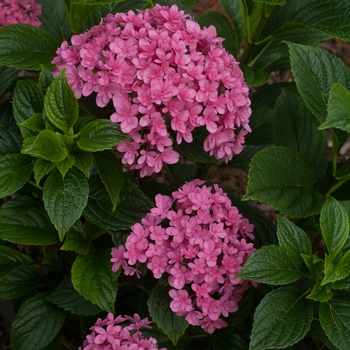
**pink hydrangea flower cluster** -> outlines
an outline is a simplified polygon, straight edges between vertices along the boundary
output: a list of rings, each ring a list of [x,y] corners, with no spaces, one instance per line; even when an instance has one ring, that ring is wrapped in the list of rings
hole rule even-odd
[[[140,169],[140,176],[144,177],[160,171],[164,163],[171,164],[178,162],[180,156],[173,148],[172,132],[177,145],[184,141],[190,144],[193,140],[192,130],[201,127],[206,128],[208,134],[204,141],[204,150],[219,159],[231,160],[234,154],[241,152],[245,134],[251,131],[248,123],[251,112],[247,86],[237,60],[222,47],[223,38],[218,38],[214,26],[202,29],[190,16],[179,10],[176,5],[170,7],[157,5],[137,13],[132,12],[110,15],[86,32],[72,37],[72,46],[63,41],[52,63],[57,65],[56,75],[65,67],[67,79],[78,98],[96,93],[96,104],[100,107],[105,107],[111,100],[116,111],[109,117],[112,121],[120,123],[121,130],[131,136],[132,140],[123,142],[118,146],[118,150],[123,153],[122,163],[131,165],[131,169]]]
[[[17,23],[25,24],[29,24],[38,27],[42,24],[41,23],[38,17],[42,14],[42,9],[41,5],[35,2],[35,0],[0,0],[0,27],[5,26],[11,24],[19,24]]]
[[[107,317],[103,320],[99,318],[96,323],[90,329],[92,332],[88,334],[83,344],[84,345],[77,350],[135,350],[139,349],[148,350],[153,350],[158,349],[158,345],[156,339],[152,337],[145,338],[140,331],[140,328],[152,328],[148,326],[151,322],[146,318],[142,320],[138,314],[136,314],[132,317],[128,316],[117,316],[115,319],[113,314],[109,313]],[[165,348],[160,350],[166,350]]]
[[[253,244],[246,241],[254,239],[252,232],[254,227],[247,219],[242,217],[237,208],[231,205],[231,200],[215,183],[214,188],[205,186],[204,181],[197,179],[184,185],[176,191],[172,193],[172,197],[158,194],[155,199],[157,205],[142,220],[131,227],[131,232],[124,245],[112,248],[112,255],[113,271],[117,271],[122,266],[126,275],[140,275],[137,265],[141,263],[146,263],[148,268],[153,272],[154,277],[159,279],[164,273],[168,273],[168,283],[172,288],[169,293],[172,299],[170,307],[178,316],[186,316],[186,320],[193,325],[202,327],[206,332],[211,333],[216,329],[228,326],[223,318],[236,311],[242,294],[252,283],[235,277],[247,259],[255,250]]]

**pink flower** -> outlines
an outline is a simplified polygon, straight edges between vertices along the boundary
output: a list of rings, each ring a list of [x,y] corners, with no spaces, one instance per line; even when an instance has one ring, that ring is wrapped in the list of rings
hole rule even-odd
[[[134,12],[110,14],[98,24],[83,34],[73,36],[71,46],[66,41],[56,50],[57,55],[52,62],[56,65],[55,76],[62,68],[67,68],[67,77],[77,97],[90,96],[95,91],[97,106],[104,108],[112,99],[115,110],[110,117],[112,121],[119,123],[122,131],[130,136],[133,142],[140,144],[138,149],[118,148],[121,153],[128,152],[122,158],[123,164],[129,164],[130,168],[140,170],[141,178],[161,171],[163,164],[174,164],[179,161],[180,155],[170,147],[175,143],[193,143],[193,130],[204,125],[208,134],[203,144],[204,150],[218,159],[223,159],[227,162],[242,150],[245,134],[251,131],[248,123],[251,112],[248,87],[245,83],[237,62],[222,46],[223,39],[217,37],[215,27],[202,28],[188,15],[175,6],[157,6]]]
[[[155,278],[161,278],[165,274],[171,289],[169,294],[172,299],[170,307],[178,316],[185,316],[189,323],[196,326],[200,326],[207,332],[211,333],[216,329],[228,326],[223,318],[236,311],[243,292],[255,283],[234,278],[254,250],[253,243],[248,243],[245,239],[254,239],[253,232],[253,225],[239,213],[237,208],[232,206],[229,198],[218,185],[210,187],[204,185],[204,181],[197,179],[187,183],[169,196],[159,194],[155,197],[156,205],[146,217],[131,227],[131,232],[126,241],[125,246],[121,246],[112,250],[113,271],[122,266],[126,275],[130,275],[125,259],[129,259],[128,264],[137,266],[144,261]]]

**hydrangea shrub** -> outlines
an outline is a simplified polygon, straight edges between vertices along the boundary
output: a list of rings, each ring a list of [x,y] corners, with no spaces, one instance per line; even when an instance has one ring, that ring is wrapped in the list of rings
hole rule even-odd
[[[277,0],[221,1],[226,15],[213,12],[199,16],[193,0],[155,1],[133,0],[115,1],[21,0],[0,2],[0,313],[9,329],[9,344],[13,350],[104,349],[250,350],[315,348],[348,350],[350,346],[349,159],[346,150],[349,133],[350,71],[345,63],[320,47],[319,42],[332,38],[350,41],[350,3],[342,0]],[[257,202],[268,203],[270,210],[262,212]]]

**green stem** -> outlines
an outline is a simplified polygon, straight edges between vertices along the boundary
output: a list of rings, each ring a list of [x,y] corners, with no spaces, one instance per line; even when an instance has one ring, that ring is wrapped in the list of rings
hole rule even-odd
[[[37,188],[42,191],[43,189],[43,187],[39,185],[38,185],[33,181],[29,180],[28,183],[33,186]]]

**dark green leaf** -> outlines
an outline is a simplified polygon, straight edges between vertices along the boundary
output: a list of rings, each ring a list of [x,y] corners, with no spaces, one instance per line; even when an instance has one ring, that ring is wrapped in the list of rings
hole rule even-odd
[[[321,340],[330,350],[340,350],[333,345],[324,332],[321,326],[319,321],[314,319],[312,323],[310,331],[316,338],[317,339]]]
[[[42,13],[40,17],[41,24],[41,28],[52,34],[60,43],[65,40],[69,40],[72,34],[70,29],[68,19],[64,7],[63,1],[51,0],[37,0],[37,3],[41,4],[42,8]]]
[[[123,170],[121,165],[114,154],[109,151],[93,153],[95,164],[101,179],[104,184],[109,195],[113,206],[111,211],[115,210],[119,200],[119,195],[122,187],[123,181]]]
[[[73,168],[69,170],[64,178],[62,176],[58,170],[52,172],[45,182],[43,193],[43,199],[45,207],[51,220],[58,231],[61,241],[68,230],[81,215],[87,203],[89,188],[86,178],[79,170]]]
[[[326,303],[321,303],[319,310],[319,316],[321,325],[324,331],[327,336],[336,347],[337,349],[342,350],[348,350],[350,342],[350,302],[339,300],[334,299]]]
[[[235,56],[237,55],[237,51],[236,42],[238,42],[237,33],[228,20],[225,16],[216,12],[209,12],[204,15],[200,16],[197,21],[203,27],[208,27],[212,25],[216,28],[217,36],[225,39],[223,42],[223,47],[230,53]]]
[[[264,145],[270,145],[274,144],[273,129],[274,109],[267,107],[252,108],[252,114],[249,120],[249,125],[253,131],[245,136],[245,144],[250,145],[257,145],[255,146]]]
[[[277,218],[277,233],[279,244],[284,247],[290,252],[294,251],[296,254],[301,253],[308,255],[312,254],[312,249],[311,242],[309,238],[305,232],[299,227],[294,224],[289,220],[283,217],[278,215]]]
[[[170,308],[170,303],[172,300],[168,293],[170,289],[170,287],[162,285],[161,283],[157,283],[152,289],[149,296],[148,303],[147,302],[150,315],[152,319],[156,324],[171,340],[175,346],[181,337],[184,333],[186,329],[189,325],[184,317],[177,316]]]
[[[93,157],[91,153],[90,152],[86,152],[79,149],[74,149],[69,153],[75,157],[75,161],[74,166],[78,168],[79,170],[83,172],[86,177],[89,178],[90,174],[90,170],[93,163]]]
[[[213,350],[248,350],[249,346],[249,339],[245,338],[238,334],[231,333],[231,334],[222,334],[215,336],[214,337],[212,345],[213,346]]]
[[[313,310],[311,302],[303,297],[303,292],[293,287],[286,286],[277,289],[267,294],[260,303],[255,312],[251,337],[250,350],[274,349],[285,348],[292,345],[304,337],[310,328],[313,317]]]
[[[110,249],[99,250],[91,249],[88,255],[79,255],[73,264],[72,269],[72,282],[75,290],[94,304],[98,306],[103,310],[114,313],[114,305],[116,297],[117,283],[117,277],[116,273],[112,272],[111,253]]]
[[[15,270],[10,274],[0,279],[0,298],[4,300],[10,300],[19,298],[25,295],[30,293],[37,288],[38,285],[42,285],[45,281],[42,276],[41,276],[31,268],[27,266],[21,266]]]
[[[112,204],[110,197],[98,175],[94,175],[89,179],[90,191],[87,207],[84,211],[84,215],[88,220],[104,229],[117,231],[124,230],[129,230],[132,225],[146,215],[146,214],[153,205],[152,203],[135,184],[127,177],[125,177],[119,197],[119,201],[115,211],[112,211]]]
[[[15,270],[19,267],[26,265],[27,266],[33,266],[37,265],[37,262],[27,255],[22,253],[18,251],[5,246],[0,246],[0,278],[2,278],[9,274]]]
[[[16,133],[11,132],[6,129],[0,125],[0,156],[2,156],[21,152],[22,142],[22,138]]]
[[[117,146],[120,142],[131,139],[129,136],[121,132],[118,124],[106,119],[99,119],[86,124],[80,132],[76,142],[77,144],[82,150],[90,152],[94,152],[106,150],[110,150],[115,146]]]
[[[270,147],[264,149],[256,154],[253,158],[250,167],[247,191],[243,199],[253,199],[261,201],[273,206],[282,213],[286,214],[292,217],[306,217],[315,214],[319,212],[323,203],[323,198],[321,194],[314,190],[314,179],[312,173],[306,165],[299,153],[288,148],[282,147]]]
[[[262,247],[254,252],[248,259],[238,274],[236,278],[242,278],[261,282],[274,285],[282,285],[294,282],[298,280],[303,274],[304,272],[301,255],[284,247],[273,245]]]
[[[72,128],[76,121],[78,117],[78,103],[74,93],[70,85],[68,84],[65,73],[65,70],[62,70],[58,76],[54,80],[48,88],[45,97],[45,101],[44,105],[46,114],[51,123],[52,123],[61,130],[68,134],[72,132],[71,128]]]
[[[327,117],[325,121],[318,129],[337,128],[345,131],[350,134],[350,114],[349,110],[350,100],[350,93],[342,84],[337,83],[332,86],[329,94],[328,103],[328,112]]]
[[[244,74],[244,79],[248,86],[260,86],[264,84],[269,80],[270,76],[271,75],[267,73],[262,70],[252,67],[247,66],[242,64],[240,64],[240,68]]]
[[[15,243],[34,245],[47,245],[55,243],[58,241],[58,236],[56,231],[43,208],[35,201],[28,197],[19,197],[9,201],[0,208],[0,238]]]
[[[19,70],[12,68],[4,66],[0,66],[0,97],[4,94],[9,86],[14,82],[17,77],[19,73]]]
[[[323,238],[329,254],[334,257],[340,252],[346,241],[349,235],[350,226],[349,223],[349,218],[345,210],[340,203],[333,198],[328,196],[324,205],[323,206],[321,211],[320,222]]]
[[[335,263],[335,261],[333,257],[326,254],[325,261],[325,269],[324,273],[325,275],[323,280],[321,284],[325,285],[328,283],[334,283],[341,280],[345,279],[346,277],[350,275],[350,251],[348,251],[341,259],[338,263]]]
[[[14,118],[12,108],[13,101],[11,101],[7,100],[0,104],[0,125],[6,129],[11,132],[19,133],[19,129]]]
[[[265,146],[253,146],[247,145],[247,146],[243,148],[242,152],[237,155],[234,155],[232,160],[227,163],[226,167],[241,169],[241,170],[248,171],[249,165],[253,157],[258,151],[262,150]]]
[[[34,177],[37,185],[38,184],[39,185],[42,178],[46,175],[54,168],[55,164],[56,163],[43,159],[38,159],[35,161],[34,168]]]
[[[23,145],[22,153],[30,155],[37,158],[42,158],[54,162],[59,162],[63,160],[67,157],[68,153],[67,149],[60,136],[56,133],[50,130],[46,129],[42,131],[36,136],[29,137],[24,140]]]
[[[276,102],[275,108],[274,129],[275,145],[288,147],[300,153],[306,163],[312,171],[316,179],[322,179],[327,169],[327,140],[324,132],[319,132],[317,128],[319,124],[307,107],[300,96],[284,89]]]
[[[53,76],[52,72],[45,67],[46,66],[41,66],[41,70],[38,82],[38,85],[44,95],[46,94],[48,88],[52,82],[53,80]]]
[[[254,0],[255,2],[268,4],[275,5],[284,5],[286,2],[286,0]]]
[[[307,106],[319,121],[321,124],[326,120],[327,110],[326,102],[328,98],[328,94],[332,85],[338,82],[345,86],[346,88],[350,88],[350,70],[343,61],[331,55],[323,49],[290,43],[288,43],[290,52],[292,72],[296,82],[299,91],[304,101]]]
[[[45,300],[47,293],[41,293],[29,299],[28,299],[23,303],[18,312],[12,325],[11,334],[11,345],[13,350],[38,350],[49,344],[55,337],[63,324],[66,314],[63,310],[59,308],[55,305]]]
[[[75,290],[71,281],[71,274],[66,274],[58,286],[46,299],[46,300],[55,304],[61,308],[65,310],[79,315],[86,316],[92,316],[97,314],[102,311],[99,307],[92,303],[81,295]]]
[[[6,65],[13,68],[31,70],[39,70],[41,69],[40,65],[51,66],[51,62],[55,55],[56,50],[59,45],[57,39],[47,32],[40,28],[25,24],[18,24],[14,25],[9,25],[5,26],[0,29],[0,65]]]
[[[18,154],[11,154],[0,157],[0,198],[11,195],[20,189],[25,185],[29,178],[33,170],[34,165],[32,162],[32,158],[26,155]]]
[[[85,255],[89,253],[90,249],[90,243],[84,238],[83,233],[71,229],[66,233],[66,237],[64,243],[60,249],[63,250],[69,250],[74,251],[82,255]]]

